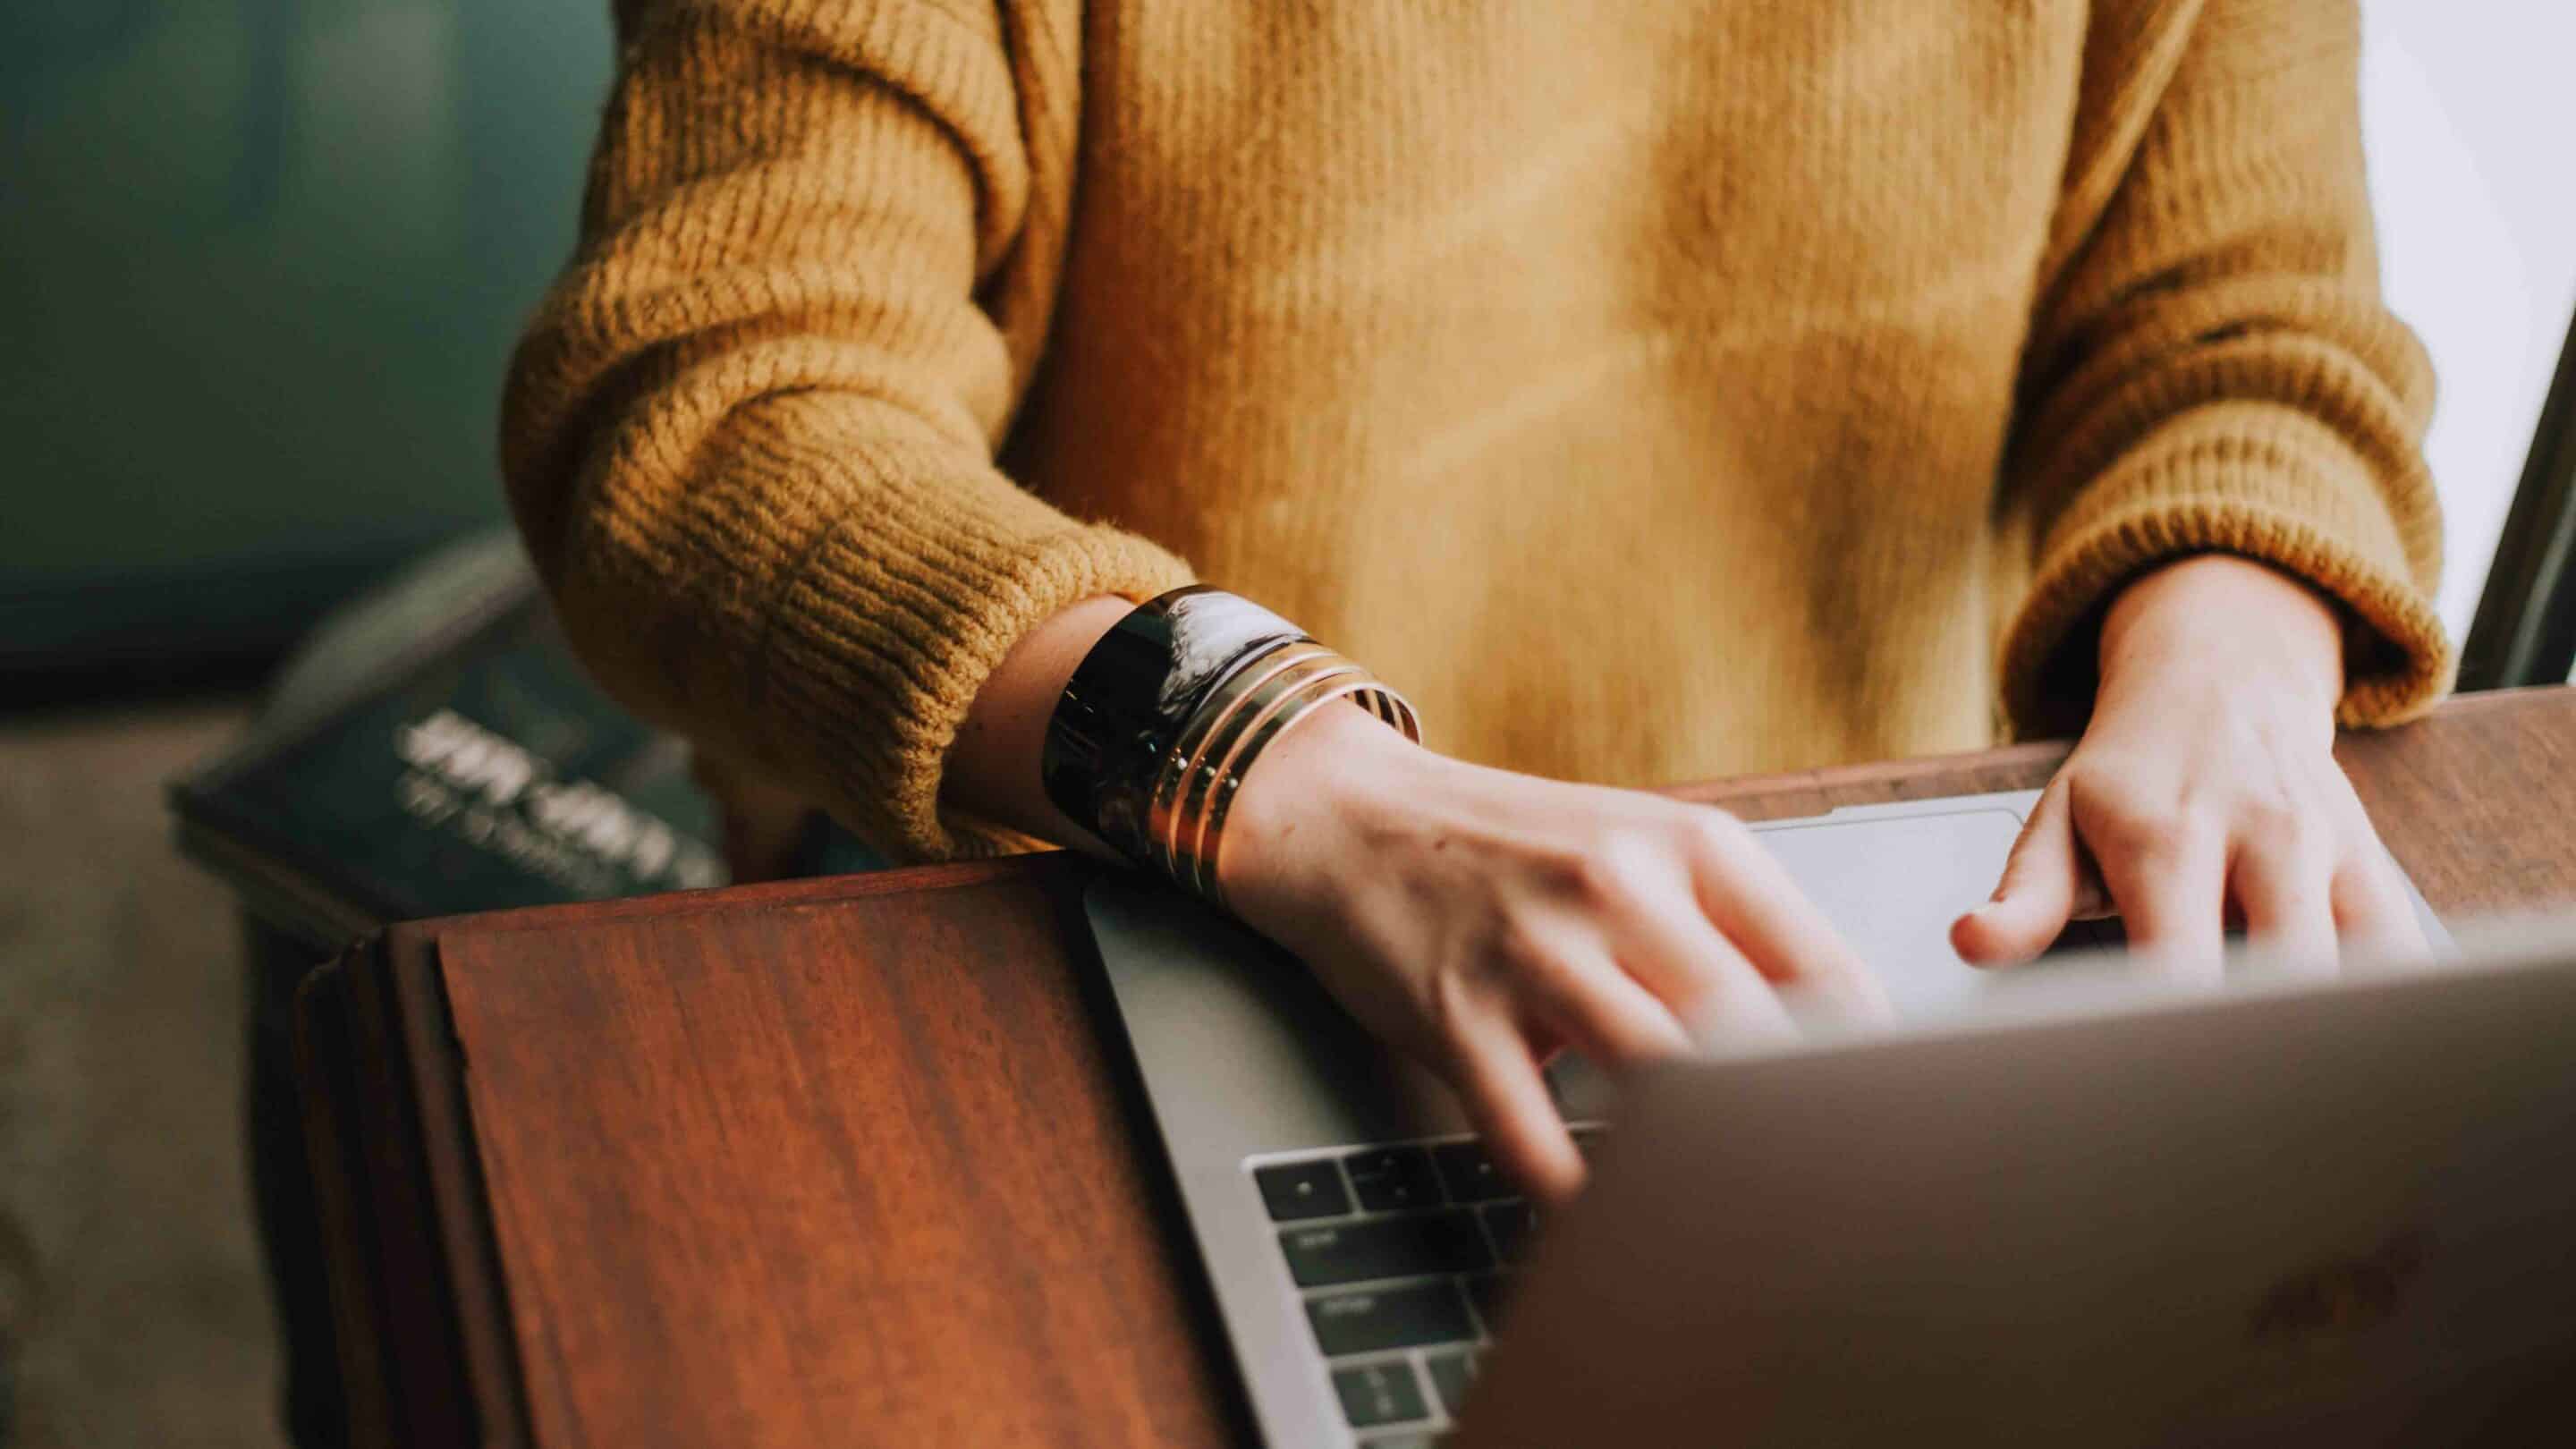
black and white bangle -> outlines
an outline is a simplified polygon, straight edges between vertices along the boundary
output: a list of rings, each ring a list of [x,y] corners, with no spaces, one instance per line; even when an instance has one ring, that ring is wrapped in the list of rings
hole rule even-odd
[[[1208,899],[1220,900],[1216,868],[1231,802],[1261,751],[1315,707],[1346,697],[1418,742],[1418,723],[1410,704],[1363,669],[1320,645],[1286,620],[1238,596],[1200,585],[1169,592],[1135,609],[1103,638],[1074,673],[1050,720],[1041,761],[1043,788],[1059,810],[1124,855]]]

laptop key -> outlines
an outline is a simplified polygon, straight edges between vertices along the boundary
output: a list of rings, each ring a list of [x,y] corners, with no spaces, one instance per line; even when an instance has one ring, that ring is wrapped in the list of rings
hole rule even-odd
[[[1446,1412],[1454,1419],[1462,1414],[1476,1368],[1476,1357],[1471,1350],[1426,1354],[1424,1362]]]
[[[1354,1153],[1342,1159],[1362,1208],[1372,1211],[1392,1211],[1437,1205],[1441,1199],[1430,1156],[1419,1147],[1390,1147]]]
[[[1473,1271],[1491,1266],[1493,1261],[1471,1213],[1460,1210],[1447,1211],[1280,1230],[1279,1241],[1297,1286],[1311,1288],[1375,1279],[1441,1275]]]
[[[1473,1275],[1465,1280],[1465,1286],[1489,1335],[1499,1331],[1510,1285],[1508,1276],[1499,1272]]]
[[[1489,1205],[1481,1209],[1481,1216],[1501,1262],[1515,1265],[1521,1260],[1529,1239],[1536,1231],[1538,1220],[1537,1210],[1525,1202],[1514,1201]]]
[[[1500,1172],[1482,1142],[1444,1143],[1433,1148],[1433,1155],[1439,1174],[1452,1202],[1473,1203],[1517,1196],[1518,1189]]]
[[[1310,1325],[1323,1355],[1330,1357],[1433,1344],[1469,1342],[1475,1337],[1474,1327],[1456,1289],[1447,1280],[1392,1288],[1367,1290],[1311,1299],[1306,1304]]]
[[[1355,1429],[1428,1418],[1428,1409],[1410,1363],[1400,1359],[1334,1370],[1332,1378],[1347,1421]]]
[[[1330,1158],[1257,1168],[1253,1175],[1271,1220],[1288,1221],[1347,1214],[1353,1209],[1339,1170]]]

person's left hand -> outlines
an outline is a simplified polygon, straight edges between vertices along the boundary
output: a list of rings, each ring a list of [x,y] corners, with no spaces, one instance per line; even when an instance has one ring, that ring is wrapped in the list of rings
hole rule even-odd
[[[2331,752],[2342,677],[2339,623],[2326,602],[2287,575],[2245,559],[2213,553],[2163,566],[2125,589],[2107,613],[2100,640],[2101,679],[2090,724],[2035,808],[2007,863],[1994,900],[1954,923],[1953,946],[1973,965],[2007,965],[2036,958],[2075,917],[2121,915],[2131,949],[2195,976],[2216,975],[2227,921],[2241,921],[2253,941],[2280,947],[2283,960],[2332,971],[2340,946],[2374,954],[2420,954],[2426,947],[2398,873]]]

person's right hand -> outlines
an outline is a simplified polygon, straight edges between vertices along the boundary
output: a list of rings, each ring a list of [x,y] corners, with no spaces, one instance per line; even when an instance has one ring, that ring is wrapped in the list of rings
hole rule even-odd
[[[1695,1041],[1787,1035],[1795,1030],[1781,995],[1797,991],[1823,1009],[1877,1020],[1888,1008],[1876,982],[1755,837],[1730,814],[1635,791],[1564,783],[1458,762],[1413,745],[1359,709],[1328,705],[1280,736],[1259,759],[1233,805],[1219,866],[1227,903],[1249,924],[1301,957],[1357,1019],[1450,1081],[1500,1164],[1541,1200],[1560,1200],[1581,1185],[1584,1168],[1541,1076],[1548,1055],[1569,1044],[1613,1071],[1688,1050]]]

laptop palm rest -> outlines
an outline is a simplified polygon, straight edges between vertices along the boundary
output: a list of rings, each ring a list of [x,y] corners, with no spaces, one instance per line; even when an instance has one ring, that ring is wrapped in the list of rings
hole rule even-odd
[[[1085,902],[1107,974],[1168,1140],[1229,1140],[1236,1154],[1466,1131],[1466,1122],[1447,1089],[1431,1073],[1375,1043],[1296,961],[1241,925],[1150,881],[1116,878],[1093,884]],[[1811,898],[1881,976],[1901,1015],[1910,1019],[1976,1008],[1989,980],[1958,961],[1946,944],[1948,922],[1989,895],[2034,792],[1846,812],[1755,827]],[[1601,1116],[1608,1108],[1607,1086],[1580,1060],[1566,1060],[1551,1075],[1568,1116]]]

